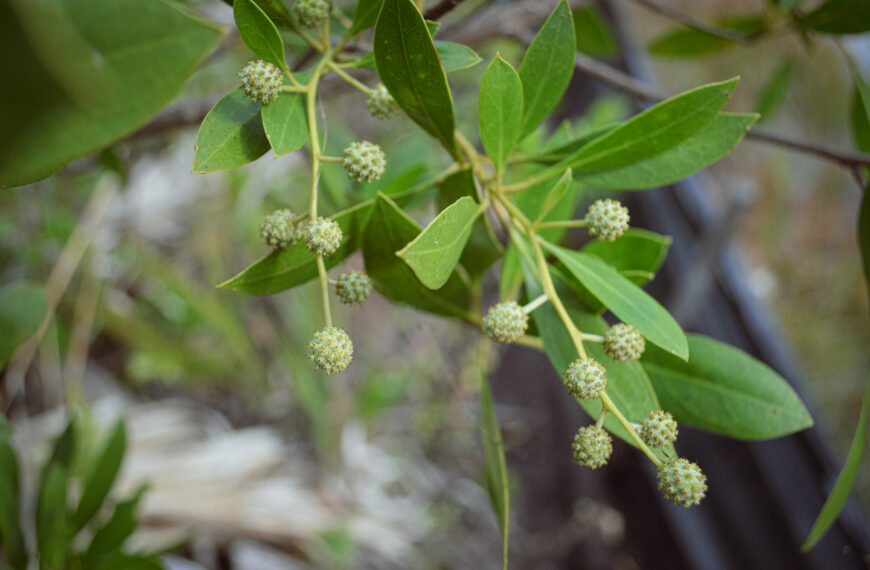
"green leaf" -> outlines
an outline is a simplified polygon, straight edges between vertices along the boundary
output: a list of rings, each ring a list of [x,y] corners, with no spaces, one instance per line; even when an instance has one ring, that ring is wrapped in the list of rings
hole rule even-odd
[[[430,37],[434,38],[439,30],[441,26],[441,22],[437,21],[425,20],[426,28],[429,33]]]
[[[789,384],[769,367],[741,351],[728,345],[700,335],[688,334],[690,359],[686,363],[653,346],[647,346],[641,361],[653,384],[664,409],[672,413],[679,422],[739,439],[758,440],[777,438],[812,426],[813,421],[805,407]]]
[[[505,251],[501,271],[499,278],[499,300],[516,300],[523,282],[523,269],[519,252],[514,244],[511,241]]]
[[[588,254],[596,256],[619,271],[635,271],[639,270],[654,274],[658,271],[666,258],[669,247],[672,242],[671,238],[646,230],[633,228],[628,230],[618,239],[612,242],[605,240],[595,240],[586,244],[582,251]]]
[[[357,4],[353,22],[351,27],[346,34],[347,37],[353,36],[364,30],[374,26],[376,22],[384,0],[360,0]]]
[[[16,570],[26,570],[28,561],[28,557],[20,522],[20,479],[17,455],[11,443],[11,428],[4,416],[0,415],[0,459],[0,505],[4,505],[0,510],[0,543],[5,551],[7,562]]]
[[[857,71],[853,74],[854,78],[855,87],[852,100],[851,115],[851,121],[853,136],[857,148],[863,152],[870,152],[870,85]]]
[[[201,124],[196,141],[193,172],[205,173],[236,168],[259,158],[271,147],[265,135],[260,114],[260,103],[256,103],[246,97],[241,89],[236,89],[220,99],[208,113]]]
[[[416,238],[422,229],[410,218],[388,197],[379,192],[374,202],[362,239],[362,247],[366,270],[380,293],[393,301],[407,303],[419,309],[441,315],[453,317],[469,318],[469,288],[456,272],[452,273],[443,287],[435,291],[428,288],[420,281],[410,267],[395,255],[396,251]]]
[[[105,500],[120,469],[124,456],[126,444],[126,433],[124,420],[119,420],[106,442],[101,452],[95,461],[90,472],[84,481],[82,495],[72,520],[75,530],[81,529],[96,513]]]
[[[21,344],[36,332],[43,318],[46,307],[43,287],[18,281],[6,284],[0,288],[0,328],[3,332],[0,336],[0,367],[1,369],[17,348]]]
[[[378,72],[383,83],[404,112],[428,133],[440,140],[452,155],[457,155],[454,133],[455,128],[453,104],[445,73],[423,17],[412,0],[385,0],[375,29],[374,50]]]
[[[501,432],[489,384],[484,375],[481,374],[480,385],[481,416],[480,427],[484,453],[484,467],[486,487],[502,534],[503,546],[503,568],[507,569],[508,561],[508,551],[510,504],[510,489],[505,454]]]
[[[94,534],[85,556],[87,561],[94,561],[97,557],[121,548],[123,544],[133,533],[137,529],[136,509],[142,497],[147,489],[147,485],[142,485],[134,496],[117,504],[110,519],[97,530]]]
[[[463,44],[439,40],[435,40],[434,43],[443,68],[445,72],[453,72],[467,69],[476,65],[482,60],[479,55],[470,48]]]
[[[677,58],[688,58],[711,54],[739,44],[736,41],[718,36],[713,35],[692,28],[678,27],[648,44],[648,51],[654,56]],[[762,15],[746,15],[722,19],[717,22],[718,26],[750,36],[761,33],[765,28],[765,21]]]
[[[305,283],[318,276],[316,259],[303,243],[296,243],[283,250],[271,252],[245,269],[234,277],[219,285],[219,288],[259,295],[268,295],[278,293]],[[336,266],[359,248],[363,229],[375,199],[369,199],[337,213],[330,217],[341,226],[343,234],[342,244],[334,253],[324,259],[327,269]],[[400,205],[407,202],[431,184],[427,182],[391,197]]]
[[[561,203],[564,197],[565,193],[569,191],[572,185],[572,170],[568,168],[547,194],[540,211],[535,221],[542,221],[557,205]]]
[[[251,0],[234,0],[233,5],[234,18],[240,34],[246,45],[257,55],[264,60],[278,66],[286,75],[290,73],[285,60],[283,40],[276,26],[261,8]]]
[[[834,34],[857,34],[870,30],[870,0],[829,0],[813,11],[800,18],[798,22],[802,29]]]
[[[754,114],[742,114],[720,113],[714,119],[693,135],[667,150],[649,158],[622,167],[598,171],[585,171],[575,172],[575,177],[590,185],[615,190],[639,190],[664,186],[683,179],[717,161],[729,153],[741,140],[758,117]]]
[[[46,476],[38,492],[36,511],[36,527],[37,547],[41,567],[50,568],[58,568],[62,566],[70,547],[73,536],[67,518],[67,497],[68,469],[60,463],[51,463],[48,468]]]
[[[0,94],[0,132],[16,134],[0,139],[0,186],[18,186],[44,178],[74,159],[91,153],[136,130],[172,101],[187,79],[226,33],[224,28],[200,18],[168,1],[114,0],[110,2],[33,2],[29,0],[14,0],[0,4],[0,39],[5,85],[17,86]]]
[[[496,238],[485,215],[481,215],[475,222],[470,236],[460,258],[460,262],[472,277],[481,275],[497,260],[503,255],[504,248]],[[469,196],[477,202],[478,198],[474,177],[469,167],[447,177],[439,185],[435,203],[440,210],[464,196]]]
[[[594,256],[562,248],[542,240],[542,245],[550,252],[600,301],[618,318],[639,330],[647,340],[678,356],[684,360],[688,359],[689,351],[685,335],[671,315],[656,301],[644,291],[620,274],[613,268]]]
[[[773,116],[776,111],[780,108],[785,101],[787,94],[790,81],[793,64],[792,60],[787,60],[779,65],[761,91],[756,104],[756,110],[761,116],[760,121],[764,121]]]
[[[575,40],[577,51],[598,58],[611,58],[617,56],[619,52],[618,47],[605,17],[595,4],[576,7],[573,13],[573,21],[575,33]]]
[[[297,150],[308,141],[309,136],[306,109],[306,99],[303,93],[281,92],[277,99],[262,107],[261,112],[263,130],[268,141],[274,152],[276,158]]]
[[[481,141],[486,152],[492,160],[497,174],[502,173],[510,153],[519,138],[523,112],[523,91],[520,77],[510,64],[497,54],[487,68],[481,81],[478,104]]]
[[[459,199],[445,209],[417,236],[395,254],[408,264],[423,284],[432,289],[438,289],[444,285],[451,276],[471,233],[474,223],[482,211],[474,199],[466,196]]]
[[[561,99],[570,82],[573,73],[575,48],[573,23],[571,11],[567,1],[561,0],[542,26],[527,50],[519,70],[519,74],[523,85],[523,99],[524,103],[523,124],[520,137],[524,137],[536,129]]]
[[[600,343],[589,342],[584,344],[587,354],[605,367],[608,380],[607,393],[629,420],[637,423],[649,412],[660,408],[655,392],[645,372],[638,362],[623,363],[606,357]],[[570,364],[579,357],[568,332],[552,304],[546,303],[531,313],[542,338],[549,359],[560,377]],[[558,271],[554,271],[553,276],[557,291],[573,322],[585,333],[602,335],[609,327],[601,317],[589,313],[573,295]],[[610,432],[632,445],[637,445],[613,414],[607,414],[604,425]],[[593,419],[599,418],[602,407],[599,399],[591,400],[576,400]],[[526,272],[526,288],[529,298],[535,298],[542,293],[540,285]],[[673,451],[671,446],[664,448],[669,452]]]
[[[858,241],[864,274],[865,282],[867,286],[868,294],[870,296],[870,184],[864,189],[861,202],[857,226]]]
[[[714,120],[730,97],[738,78],[699,87],[675,96],[652,107],[585,145],[559,163],[573,168],[578,179],[580,171],[610,169],[628,166],[661,153],[677,145],[692,136]]]
[[[807,538],[801,547],[801,552],[806,552],[812,549],[824,535],[840,514],[856,481],[867,439],[868,423],[868,415],[870,415],[870,374],[865,384],[865,390],[857,427],[843,468],[838,476],[833,488],[811,529]]]

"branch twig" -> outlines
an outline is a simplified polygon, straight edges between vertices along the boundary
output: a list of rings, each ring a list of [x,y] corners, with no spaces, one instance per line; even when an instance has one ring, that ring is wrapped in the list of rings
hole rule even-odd
[[[443,0],[423,13],[426,20],[436,21],[448,13],[461,4],[465,0]]]
[[[690,28],[707,34],[713,36],[745,44],[751,42],[761,34],[748,35],[733,30],[711,26],[677,10],[661,4],[653,0],[629,0],[637,4],[643,6],[657,13],[666,18]]]

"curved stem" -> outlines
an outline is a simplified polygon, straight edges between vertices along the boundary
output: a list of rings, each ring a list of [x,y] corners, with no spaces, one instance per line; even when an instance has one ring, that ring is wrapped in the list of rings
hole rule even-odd
[[[327,62],[327,66],[349,84],[366,94],[366,95],[371,96],[374,92],[374,90],[370,88],[346,72],[338,65],[331,61]]]
[[[606,392],[606,390],[602,390],[599,396],[602,402],[603,408],[614,415],[628,432],[637,445],[657,467],[663,463],[643,441],[638,434],[633,425],[621,412]]]
[[[316,253],[317,259],[317,265],[320,283],[325,323],[327,327],[332,327],[331,310],[329,300],[329,296],[328,287],[329,281],[322,255]]]

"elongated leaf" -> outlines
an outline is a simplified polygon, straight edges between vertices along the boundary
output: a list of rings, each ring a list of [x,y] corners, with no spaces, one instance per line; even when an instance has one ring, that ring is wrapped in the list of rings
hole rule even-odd
[[[270,148],[269,142],[266,138],[260,114],[260,104],[252,101],[246,97],[241,89],[236,89],[219,100],[213,108],[209,111],[199,129],[195,149],[193,172],[205,173],[236,168],[259,158]]]
[[[262,9],[252,0],[234,0],[233,5],[234,19],[244,42],[254,53],[264,60],[277,66],[289,75],[289,69],[286,64],[284,52],[284,43],[275,25]]]
[[[444,285],[452,274],[469,238],[475,221],[481,213],[481,208],[472,197],[462,197],[444,210],[412,241],[395,254],[408,264],[423,284],[432,289],[438,289]]]
[[[798,22],[802,28],[830,34],[857,34],[870,30],[870,0],[829,0],[813,11],[800,18]]]
[[[358,0],[356,8],[353,23],[346,35],[353,36],[364,30],[374,26],[376,22],[384,0]]]
[[[506,249],[503,257],[503,261],[499,278],[499,299],[504,301],[509,300],[516,300],[523,283],[523,267],[520,259],[520,255],[514,244],[510,243]]]
[[[661,153],[679,144],[701,130],[713,120],[728,100],[737,82],[735,78],[730,80],[706,85],[683,93],[658,104],[627,121],[618,127],[585,145],[560,163],[573,168],[577,177],[582,170],[602,170],[628,166]]]
[[[692,28],[678,27],[649,44],[648,51],[655,56],[677,58],[688,58],[702,56],[720,51],[739,44],[734,40],[713,35]],[[716,25],[750,36],[762,32],[765,27],[765,21],[763,16],[755,15],[744,15],[719,20]]]
[[[870,83],[861,76],[856,70],[853,75],[854,79],[855,87],[852,100],[851,115],[851,119],[853,136],[857,148],[863,152],[870,152]]]
[[[804,553],[811,550],[824,535],[840,514],[855,484],[864,450],[866,446],[868,426],[868,415],[870,415],[870,377],[869,375],[865,385],[865,390],[857,427],[843,468],[838,476],[833,488],[811,529],[807,538],[801,548]]]
[[[859,214],[857,228],[859,249],[860,249],[865,281],[867,286],[868,294],[870,296],[870,185],[864,189]]]
[[[375,29],[374,50],[378,71],[382,81],[395,100],[408,116],[430,134],[439,139],[451,155],[456,155],[453,103],[444,71],[423,17],[412,0],[385,0]]]
[[[510,153],[519,137],[522,124],[523,104],[523,96],[522,85],[519,76],[512,66],[497,54],[485,71],[481,81],[478,103],[481,141],[486,152],[492,160],[495,169],[498,174],[502,173]]]
[[[577,7],[573,13],[573,20],[575,32],[575,40],[577,51],[597,58],[610,58],[618,55],[618,47],[605,17],[594,3]]]
[[[306,112],[305,95],[300,93],[282,92],[277,99],[262,107],[261,114],[262,124],[265,135],[274,152],[276,158],[299,149],[308,139],[309,134]]]
[[[723,343],[698,335],[688,334],[690,361],[684,362],[653,346],[647,346],[641,361],[651,380],[665,410],[670,411],[679,422],[740,439],[759,440],[780,437],[812,426],[813,421],[803,404],[789,384],[770,368],[739,350]]]
[[[677,145],[659,154],[623,167],[597,171],[579,171],[575,176],[586,184],[616,190],[639,190],[664,186],[683,179],[726,156],[743,138],[758,116],[754,114],[740,114],[720,113],[709,123],[696,133]]]
[[[540,211],[536,220],[541,221],[560,203],[561,203],[566,192],[570,190],[572,183],[572,172],[569,167],[555,184],[546,196]]]
[[[256,295],[268,295],[278,293],[308,282],[317,276],[316,259],[303,243],[296,243],[283,250],[273,251],[249,266],[234,277],[219,285],[218,288],[249,293]],[[323,259],[328,270],[340,263],[360,247],[362,232],[375,199],[369,199],[337,213],[331,217],[342,229],[343,239],[339,248],[331,255]],[[430,186],[427,182],[418,187],[412,188],[391,197],[400,205],[405,203]]]
[[[20,521],[20,480],[18,458],[11,442],[12,430],[4,416],[0,415],[0,505],[4,505],[0,509],[0,542],[5,552],[6,559],[14,570],[26,570],[28,558]]]
[[[639,270],[654,274],[658,271],[665,259],[672,239],[643,229],[632,228],[628,230],[618,239],[612,242],[605,240],[594,240],[585,245],[582,251],[588,254],[594,255],[620,271],[635,271]]]
[[[480,427],[484,453],[484,466],[486,487],[500,528],[502,532],[503,548],[503,568],[507,569],[510,508],[510,488],[502,436],[489,384],[485,377],[481,373],[480,388],[481,414]]]
[[[45,310],[44,287],[21,282],[13,282],[0,287],[0,328],[3,332],[0,336],[0,368],[10,358],[18,346],[35,333],[44,316]]]
[[[764,121],[773,116],[776,111],[781,107],[786,98],[790,81],[793,64],[791,60],[787,60],[779,65],[761,91],[756,106],[756,110],[761,116],[761,121]]]
[[[472,277],[481,275],[497,260],[502,256],[504,249],[495,236],[485,215],[481,215],[475,222],[470,236],[460,258],[460,262]],[[439,209],[444,209],[450,204],[463,197],[468,196],[478,201],[474,177],[470,168],[466,168],[445,178],[439,186],[436,198],[436,204]]]
[[[72,522],[76,530],[81,529],[94,515],[103,503],[109,492],[121,467],[126,447],[126,435],[125,424],[123,420],[117,423],[92,467],[91,471],[85,479],[81,498],[73,516]]]
[[[117,504],[110,519],[95,532],[87,551],[86,560],[93,562],[97,557],[121,548],[124,543],[133,533],[137,526],[136,509],[148,486],[142,486],[133,497]]]
[[[638,422],[650,411],[660,409],[656,394],[645,372],[638,362],[623,363],[611,359],[606,356],[600,343],[584,343],[589,357],[593,358],[605,367],[608,380],[607,393],[627,418],[634,423]],[[534,310],[532,315],[544,344],[547,355],[560,377],[571,363],[579,357],[567,330],[553,306],[549,302]],[[609,327],[603,319],[586,311],[573,296],[565,281],[557,272],[553,272],[557,291],[572,320],[582,332],[593,334],[603,334]],[[615,435],[632,445],[637,445],[612,413],[607,415],[604,426]],[[599,399],[591,400],[576,400],[593,419],[599,418],[602,407]],[[540,286],[527,271],[525,279],[528,296],[533,299],[542,293]],[[672,453],[672,446],[664,449]]]
[[[645,292],[601,260],[591,255],[562,248],[547,242],[542,242],[543,246],[566,266],[568,270],[577,279],[618,318],[639,330],[647,340],[678,356],[684,360],[688,359],[689,351],[685,335],[671,315],[657,302]]]
[[[467,69],[476,65],[482,61],[479,55],[470,48],[463,44],[439,40],[435,40],[434,43],[442,66],[445,72],[453,72]]]
[[[575,48],[573,23],[571,11],[567,1],[561,0],[542,26],[527,50],[519,70],[519,74],[522,81],[524,107],[521,137],[526,136],[538,127],[561,99],[570,82],[573,73]]]
[[[46,476],[38,492],[36,511],[36,525],[37,547],[39,554],[40,564],[48,568],[56,568],[61,566],[71,545],[73,535],[66,517],[67,501],[68,469],[60,463],[51,463],[48,468]]]
[[[391,300],[406,303],[425,311],[445,316],[469,318],[469,294],[467,286],[457,273],[453,272],[443,287],[435,291],[428,288],[419,280],[410,267],[394,254],[397,250],[416,238],[422,229],[410,218],[388,197],[379,193],[373,204],[363,236],[362,245],[366,270],[380,293]]]
[[[0,187],[22,185],[46,177],[73,159],[91,153],[136,130],[172,101],[183,84],[225,34],[225,29],[202,19],[168,1],[114,0],[107,2],[34,2],[30,0],[15,0],[0,3],[0,52],[3,56],[4,84],[16,87],[0,92],[0,132],[15,134],[0,139]]]

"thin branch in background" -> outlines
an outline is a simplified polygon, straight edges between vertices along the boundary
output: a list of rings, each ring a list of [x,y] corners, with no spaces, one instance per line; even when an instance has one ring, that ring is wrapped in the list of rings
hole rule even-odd
[[[465,0],[443,0],[431,8],[425,11],[424,16],[427,20],[436,21],[460,5]]]
[[[651,0],[628,0],[634,3],[645,7],[655,12],[668,19],[683,25],[687,27],[707,34],[713,36],[745,44],[751,42],[759,37],[760,33],[749,35],[732,30],[709,25],[679,11]]]

